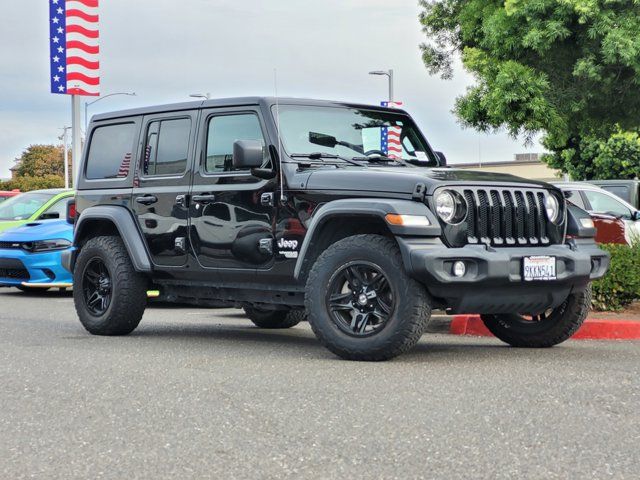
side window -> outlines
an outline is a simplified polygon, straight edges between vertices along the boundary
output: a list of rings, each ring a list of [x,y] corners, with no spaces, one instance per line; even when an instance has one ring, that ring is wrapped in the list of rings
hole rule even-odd
[[[86,174],[86,179],[99,179],[126,178],[129,174],[135,131],[135,123],[124,123],[99,127],[94,130],[92,135],[87,159]]]
[[[240,114],[234,115],[215,116],[211,118],[208,123],[207,152],[205,164],[205,173],[215,173],[233,171],[234,169],[232,165],[233,147],[234,142],[238,140],[259,140],[265,147],[265,142],[258,117],[254,114]],[[267,158],[267,153],[265,148],[265,158]]]
[[[574,190],[570,190],[571,195],[568,199],[569,202],[576,206],[585,210],[588,210],[584,202],[581,194],[580,191]]]
[[[156,121],[149,123],[143,163],[143,173],[148,176],[161,175],[181,175],[186,171],[191,127],[191,120],[187,118]]]
[[[67,206],[69,201],[72,197],[68,197],[57,201],[47,209],[44,213],[47,214],[54,213],[58,213],[60,219],[66,218],[67,212]]]
[[[591,211],[602,213],[611,213],[622,216],[629,217],[631,216],[631,210],[614,198],[606,194],[593,191],[583,191],[591,207]]]

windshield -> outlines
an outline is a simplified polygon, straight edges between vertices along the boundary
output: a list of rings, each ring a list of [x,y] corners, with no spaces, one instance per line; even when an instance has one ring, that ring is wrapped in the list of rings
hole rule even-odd
[[[289,154],[327,153],[350,158],[375,155],[407,160],[426,166],[437,166],[436,157],[410,117],[405,114],[392,112],[344,107],[310,106],[299,105],[279,105],[280,129],[284,147]],[[273,113],[276,118],[276,109],[274,105]]]
[[[11,220],[25,220],[29,218],[39,209],[55,195],[50,194],[37,193],[24,193],[8,199],[0,204],[0,220],[4,221]]]

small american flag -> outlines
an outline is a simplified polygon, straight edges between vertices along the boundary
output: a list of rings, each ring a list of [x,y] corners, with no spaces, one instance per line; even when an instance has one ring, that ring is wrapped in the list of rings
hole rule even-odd
[[[128,176],[130,169],[131,160],[132,154],[130,153],[126,153],[119,167],[119,169],[116,177],[119,178],[125,178]]]
[[[403,108],[403,102],[394,102],[382,101],[381,104],[382,107],[391,108]]]
[[[389,127],[381,127],[381,151],[390,158],[402,158],[401,134],[402,130],[400,126],[393,126]]]
[[[49,0],[51,86],[51,92],[57,94],[99,96],[99,64],[98,57],[99,51],[98,40],[99,36],[98,23],[98,0]]]

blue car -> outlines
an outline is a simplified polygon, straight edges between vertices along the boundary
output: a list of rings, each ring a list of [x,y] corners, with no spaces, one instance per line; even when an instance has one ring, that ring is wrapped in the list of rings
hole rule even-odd
[[[61,266],[61,253],[66,250],[72,248],[73,226],[65,220],[44,220],[31,223],[0,233],[0,286],[12,286],[24,291],[28,291],[38,288],[42,289],[55,288],[65,289],[72,286],[72,275]]]

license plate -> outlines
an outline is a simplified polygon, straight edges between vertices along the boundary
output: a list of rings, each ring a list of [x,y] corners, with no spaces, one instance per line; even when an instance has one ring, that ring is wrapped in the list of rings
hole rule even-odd
[[[556,279],[556,258],[552,256],[531,256],[523,258],[523,277],[525,281],[547,281]]]

